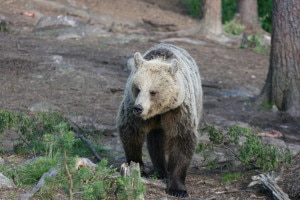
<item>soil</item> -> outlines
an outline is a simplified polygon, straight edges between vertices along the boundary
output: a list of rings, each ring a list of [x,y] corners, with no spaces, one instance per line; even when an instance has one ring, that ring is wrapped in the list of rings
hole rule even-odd
[[[199,26],[199,20],[190,18],[180,1],[130,0],[87,0],[83,1],[69,0],[57,0],[51,2],[57,2],[70,8],[77,8],[90,16],[85,18],[83,14],[74,15],[93,28],[100,25],[103,30],[107,30],[107,36],[90,36],[61,40],[54,34],[37,34],[34,29],[39,19],[44,15],[56,16],[62,14],[67,14],[68,10],[45,6],[46,0],[2,0],[0,6],[0,22],[4,22],[10,31],[0,31],[0,109],[7,109],[15,112],[34,113],[39,110],[58,110],[81,126],[91,130],[98,130],[103,133],[98,142],[110,149],[120,152],[111,162],[118,166],[125,160],[115,129],[115,121],[116,113],[124,91],[124,87],[128,76],[127,61],[136,51],[142,52],[165,39],[176,38],[176,31],[184,31]],[[212,124],[224,129],[235,124],[241,124],[253,127],[257,127],[263,131],[276,130],[283,134],[282,140],[288,144],[300,145],[300,120],[293,118],[287,114],[274,109],[266,109],[254,103],[264,84],[267,75],[269,64],[269,56],[267,52],[257,53],[250,49],[242,49],[232,45],[225,45],[209,40],[201,34],[188,35],[189,40],[201,42],[195,43],[187,42],[187,37],[179,41],[174,39],[172,43],[186,49],[194,58],[199,66],[203,82],[204,98],[204,111],[201,125]],[[187,177],[187,187],[190,195],[189,199],[267,199],[271,197],[259,187],[248,188],[252,175],[258,172],[245,171],[241,179],[223,185],[220,180],[224,173],[222,169],[212,170],[193,161]],[[294,176],[299,170],[300,160],[299,156],[294,158],[293,165],[285,168],[279,185],[291,196],[298,196],[300,190],[295,190],[295,185],[300,182]],[[147,185],[147,192],[144,199],[177,199],[166,195],[163,188]],[[24,189],[8,189],[0,193],[0,199],[18,199],[20,195],[24,193]],[[27,16],[26,12],[35,13],[34,17]],[[118,42],[111,41],[118,41],[121,37],[125,40]]]

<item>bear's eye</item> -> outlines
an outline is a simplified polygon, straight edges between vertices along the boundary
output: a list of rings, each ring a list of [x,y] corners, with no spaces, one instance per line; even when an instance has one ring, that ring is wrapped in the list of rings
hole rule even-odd
[[[136,87],[135,87],[134,91],[137,96],[140,92],[140,89]]]
[[[157,94],[158,93],[154,91],[150,91],[150,95],[153,97],[155,97]]]

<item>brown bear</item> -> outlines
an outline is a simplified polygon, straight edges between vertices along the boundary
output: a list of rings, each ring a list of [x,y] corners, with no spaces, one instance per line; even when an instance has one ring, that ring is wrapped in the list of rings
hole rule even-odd
[[[142,147],[146,137],[147,139],[147,146],[151,160],[153,164],[153,169],[160,178],[167,178],[167,185],[166,192],[171,195],[179,197],[184,197],[188,196],[187,190],[185,184],[186,173],[192,158],[197,141],[197,132],[202,110],[202,91],[200,74],[197,64],[187,51],[179,47],[169,44],[158,44],[148,50],[143,56],[138,52],[134,54],[134,66],[128,79],[126,84],[125,93],[119,109],[117,120],[117,125],[119,133],[124,149],[127,162],[133,161],[139,163],[142,169],[142,173],[146,173],[142,159]]]

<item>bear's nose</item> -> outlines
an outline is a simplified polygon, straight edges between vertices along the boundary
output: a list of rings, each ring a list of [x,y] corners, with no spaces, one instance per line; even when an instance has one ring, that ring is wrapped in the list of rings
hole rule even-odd
[[[138,105],[134,105],[133,110],[134,114],[138,116],[143,112],[143,108],[139,103]]]

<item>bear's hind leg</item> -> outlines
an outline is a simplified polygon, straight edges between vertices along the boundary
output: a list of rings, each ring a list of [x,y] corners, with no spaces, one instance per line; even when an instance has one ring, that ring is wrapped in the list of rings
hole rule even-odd
[[[165,148],[164,150],[165,142],[165,138],[164,133],[162,129],[154,129],[150,131],[147,136],[147,145],[151,160],[152,160],[153,166],[153,172],[156,173],[157,173],[158,177],[156,178],[164,179],[162,178],[167,178],[166,164],[165,155]]]

